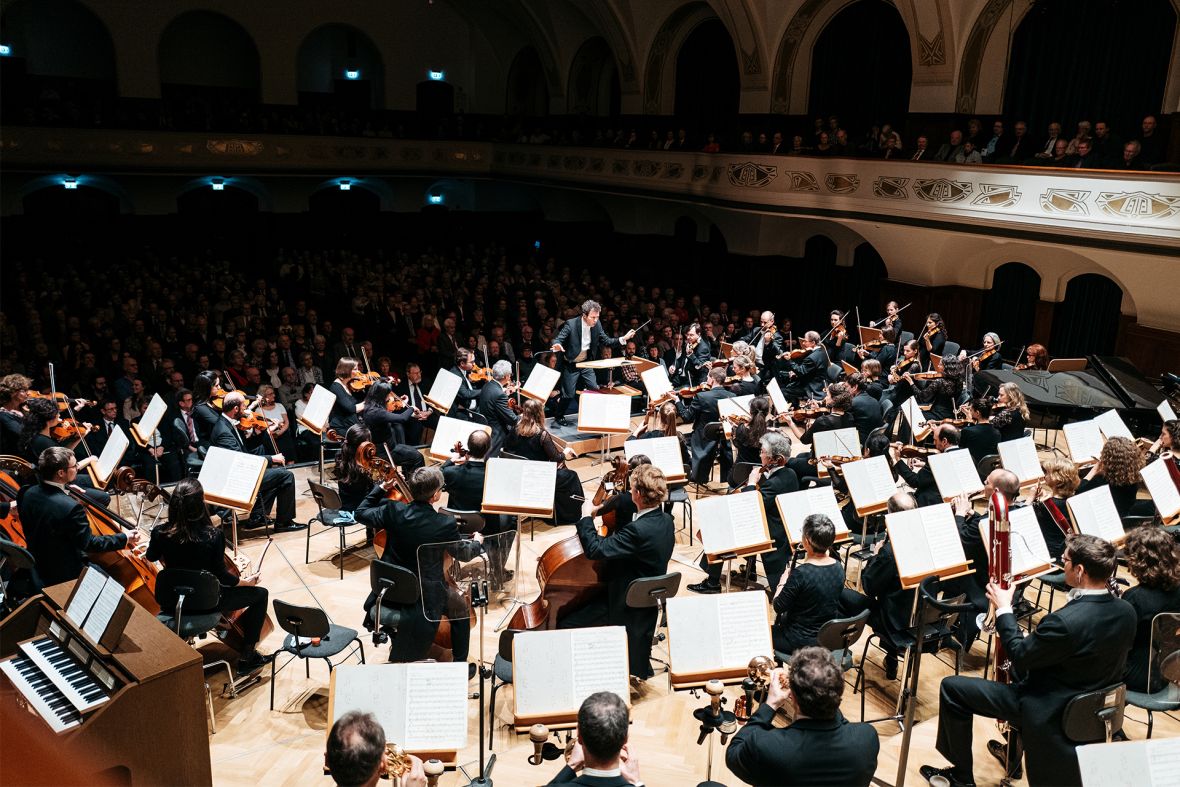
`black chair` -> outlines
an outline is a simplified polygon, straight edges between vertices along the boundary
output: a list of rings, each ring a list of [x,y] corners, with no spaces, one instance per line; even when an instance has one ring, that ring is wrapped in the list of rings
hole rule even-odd
[[[717,445],[708,456],[701,460],[708,462],[708,472],[703,483],[695,480],[698,486],[698,493],[708,492],[701,489],[712,481],[713,466],[719,465],[719,459],[724,433],[723,424],[719,421],[706,423],[704,430],[704,436],[707,441],[715,443]]]
[[[945,342],[943,350],[943,358],[952,358],[957,357],[962,347],[956,342],[949,340]]]
[[[977,471],[981,479],[985,480],[991,472],[1002,467],[1002,458],[997,454],[989,454],[981,458],[977,464]]]
[[[628,608],[643,609],[659,607],[660,613],[652,645],[666,640],[666,635],[660,630],[667,626],[666,599],[675,596],[680,587],[682,576],[678,571],[662,575],[632,580],[628,587],[624,603]],[[670,664],[664,660],[651,655],[652,660],[664,665],[666,671],[670,671]]]
[[[195,649],[195,640],[206,636],[218,626],[222,616],[221,612],[216,610],[220,601],[220,587],[217,577],[207,571],[165,568],[156,575],[155,598],[161,609],[156,618]],[[231,665],[225,658],[202,664],[206,675],[211,670],[223,666],[229,679],[225,685],[231,698],[236,697],[239,685]],[[210,686],[206,678],[204,685],[212,734],[216,734],[216,726]],[[185,613],[186,604],[190,610],[215,610],[211,612],[197,612]],[[257,678],[249,678],[242,682],[255,682]]]
[[[358,532],[365,529],[363,525],[358,526],[351,511],[342,510],[342,503],[338,491],[308,478],[309,489],[319,509],[318,514],[309,519],[305,537],[305,565],[309,563],[310,539],[313,535],[320,535],[335,529],[338,533],[339,541],[338,559],[339,565],[339,578],[343,580],[343,560],[346,547],[346,537],[349,527],[356,525],[352,532]],[[313,525],[317,520],[326,526],[313,534]]]
[[[488,725],[489,729],[488,748],[491,749],[493,744],[495,709],[495,701],[497,690],[503,686],[513,684],[512,644],[514,636],[518,633],[518,629],[507,629],[501,632],[498,645],[498,649],[493,666],[493,676],[491,682]]]
[[[829,382],[838,382],[843,373],[843,368],[840,364],[832,363],[827,366],[826,373]]]
[[[1079,694],[1072,698],[1066,706],[1062,718],[1063,732],[1070,741],[1080,744],[1102,742],[1110,743],[1114,732],[1122,730],[1126,697],[1126,685],[1121,683],[1098,690]]]
[[[1046,609],[1048,613],[1052,613],[1054,604],[1054,597],[1056,592],[1060,592],[1067,595],[1070,589],[1065,580],[1064,570],[1040,575],[1037,579],[1039,583],[1037,597],[1035,602],[1035,606],[1042,609]],[[1048,608],[1042,607],[1041,602],[1042,592],[1048,588],[1049,594]]]
[[[1151,738],[1153,727],[1153,712],[1171,713],[1180,709],[1180,613],[1164,612],[1154,616],[1149,637],[1149,658],[1147,686],[1150,690],[1152,682],[1151,678],[1158,666],[1159,673],[1166,681],[1163,688],[1156,692],[1146,692],[1128,691],[1126,697],[1127,704],[1147,711],[1147,738]]]
[[[412,571],[402,566],[375,559],[370,564],[370,588],[376,595],[374,606],[365,619],[365,627],[374,632],[374,644],[382,644],[396,635],[402,620],[403,609],[417,603],[421,593],[419,578]]]
[[[860,639],[866,627],[870,612],[866,609],[854,617],[832,619],[819,628],[816,639],[818,646],[829,650],[843,673],[855,668],[851,646]],[[792,655],[776,649],[774,653],[775,660],[780,664],[789,664]]]
[[[439,507],[439,512],[454,517],[461,535],[465,537],[469,537],[473,534],[484,530],[486,523],[484,516],[479,511],[469,511],[449,508],[447,507]]]
[[[196,453],[190,452],[184,447],[188,445],[189,438],[186,426],[182,418],[178,417],[173,420],[173,427],[178,434],[177,442],[181,447],[180,451],[182,459],[182,465],[187,477],[197,477],[203,464],[205,451],[202,447]]]
[[[6,612],[12,612],[26,599],[41,591],[42,585],[36,571],[34,558],[28,550],[4,538],[0,538],[0,608]]]
[[[903,347],[915,338],[915,336],[913,332],[903,330],[899,336],[899,342]]]
[[[667,502],[670,514],[671,507],[678,504],[682,505],[682,514],[683,528],[688,531],[690,546],[693,545],[694,536],[692,523],[693,513],[685,482],[681,482],[676,486],[669,485]]]
[[[306,676],[310,679],[310,659],[317,658],[326,661],[330,675],[335,666],[358,652],[361,664],[365,663],[363,644],[359,638],[356,630],[331,623],[322,608],[297,606],[275,598],[273,606],[279,626],[287,633],[282,646],[274,655],[283,652],[292,655],[281,667],[275,668],[276,659],[271,659],[271,676],[270,709],[274,710],[275,676],[297,658],[304,659]],[[332,659],[350,647],[355,646],[335,664]]]

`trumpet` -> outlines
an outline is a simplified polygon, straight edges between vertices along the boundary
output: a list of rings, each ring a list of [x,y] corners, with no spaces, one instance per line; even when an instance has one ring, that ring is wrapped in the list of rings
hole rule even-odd
[[[410,772],[412,765],[412,761],[411,756],[404,751],[401,746],[394,743],[386,742],[384,756],[387,773],[390,779],[397,779]]]

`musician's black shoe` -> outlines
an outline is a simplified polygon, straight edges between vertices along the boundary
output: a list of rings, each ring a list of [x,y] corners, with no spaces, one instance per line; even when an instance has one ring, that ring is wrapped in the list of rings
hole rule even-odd
[[[884,661],[884,670],[886,679],[890,681],[896,680],[898,675],[898,658],[896,655],[886,654]]]
[[[987,749],[990,754],[995,757],[1002,767],[1007,767],[1007,776],[1013,779],[1018,779],[1022,778],[1023,769],[1019,758],[1014,762],[1009,762],[1007,753],[1008,747],[1004,742],[997,740],[989,740],[987,743]]]
[[[922,765],[920,768],[920,775],[932,784],[934,784],[933,777],[942,777],[950,787],[974,787],[975,782],[971,781],[964,782],[957,779],[953,774],[953,768],[939,768],[929,765]]]
[[[554,418],[554,424],[560,426],[564,427],[569,425],[568,420],[563,416],[559,416]]]
[[[290,522],[274,524],[274,531],[278,533],[300,531],[307,528],[307,524],[295,522]]]
[[[239,523],[239,528],[243,530],[249,530],[267,527],[268,525],[273,526],[273,521],[265,517],[252,517]]]
[[[274,655],[266,656],[255,650],[238,661],[236,675],[241,676],[251,674],[261,669],[268,664],[274,659]]]
[[[690,584],[686,587],[692,592],[704,594],[719,594],[722,590],[720,583],[713,583],[706,580],[700,583],[694,584]]]
[[[468,662],[468,679],[469,681],[474,678],[477,673],[478,668],[476,664]]]

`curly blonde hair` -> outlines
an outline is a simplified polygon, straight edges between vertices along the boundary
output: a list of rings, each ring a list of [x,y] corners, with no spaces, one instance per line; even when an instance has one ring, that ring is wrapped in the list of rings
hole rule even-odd
[[[1071,461],[1055,456],[1041,461],[1041,466],[1045,476],[1045,483],[1055,496],[1062,498],[1067,498],[1073,495],[1080,485],[1080,478],[1075,465]]]
[[[1138,483],[1139,472],[1142,466],[1142,459],[1134,443],[1126,438],[1117,436],[1109,438],[1101,451],[1100,458],[1103,474],[1109,483],[1114,486],[1126,486]]]
[[[1019,385],[1013,382],[1010,382],[1001,384],[1000,388],[1006,395],[1009,403],[1012,408],[1019,410],[1023,418],[1027,420],[1030,414],[1025,397]]]

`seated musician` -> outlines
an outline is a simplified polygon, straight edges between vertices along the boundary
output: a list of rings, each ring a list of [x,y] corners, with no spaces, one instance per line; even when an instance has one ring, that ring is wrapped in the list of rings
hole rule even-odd
[[[801,339],[801,347],[806,353],[801,359],[780,365],[779,381],[785,397],[793,404],[797,405],[802,400],[809,399],[822,400],[825,386],[828,382],[827,369],[829,362],[826,351],[820,340],[820,335],[814,331],[807,331]],[[785,369],[785,380],[781,371]]]
[[[785,424],[790,432],[804,444],[814,446],[814,435],[821,432],[856,427],[856,422],[852,411],[852,391],[847,383],[838,382],[830,384],[823,396],[822,406],[829,411],[811,420],[805,432],[792,418],[785,419]],[[814,467],[808,462],[816,455],[813,450],[796,456],[789,461],[788,465],[801,480],[816,473]]]
[[[851,346],[848,342],[847,328],[843,319],[843,313],[838,310],[832,310],[830,314],[830,331],[822,343],[827,351],[830,362],[838,364],[842,361],[850,361],[853,356]]]
[[[682,420],[693,424],[690,442],[691,464],[689,479],[698,484],[707,483],[711,472],[714,453],[718,454],[722,478],[728,477],[733,456],[727,445],[723,430],[716,440],[707,435],[708,424],[720,422],[718,400],[735,397],[732,392],[724,388],[725,369],[721,368],[710,369],[703,385],[704,389],[694,395],[687,406],[677,400],[677,413]]]
[[[266,516],[272,505],[275,505],[276,523],[273,529],[277,532],[289,532],[305,529],[308,525],[295,522],[295,486],[294,475],[282,466],[286,460],[282,454],[269,454],[263,444],[249,449],[243,432],[239,429],[238,420],[245,411],[245,398],[242,393],[235,391],[226,394],[223,401],[222,412],[210,435],[211,445],[238,452],[249,453],[267,458],[268,462],[253,509],[244,527],[248,529],[267,526]]]
[[[873,360],[879,364],[878,374],[883,369],[890,369],[897,360],[898,348],[898,333],[891,328],[883,328],[882,333],[882,344],[875,348],[862,346],[857,348],[855,352],[857,356],[862,362],[862,371],[864,361]]]
[[[868,358],[861,362],[860,370],[864,383],[864,391],[882,404],[883,414],[885,410],[885,402],[882,401],[884,392],[888,384],[882,377],[883,363],[873,358]]]
[[[67,438],[59,443],[52,435],[53,429],[63,423],[57,403],[47,398],[37,398],[26,401],[25,405],[27,413],[24,419],[18,445],[20,456],[36,465],[44,451],[52,447],[61,447],[73,453],[84,438],[78,436]],[[90,474],[83,475],[76,472],[72,483],[81,488],[90,498],[104,507],[108,507],[111,499],[108,493],[95,487]],[[97,459],[96,454],[91,454],[78,461],[79,472]]]
[[[902,349],[902,357],[893,366],[887,367],[889,371],[885,379],[888,386],[882,393],[882,405],[886,415],[886,422],[892,421],[893,414],[893,408],[900,405],[912,395],[912,387],[909,381],[905,376],[907,372],[919,371],[918,350],[917,340],[912,340],[904,345]]]
[[[946,769],[923,764],[920,770],[924,778],[945,777],[953,787],[974,784],[972,743],[974,715],[1009,720],[1021,734],[1030,784],[1081,784],[1075,744],[1066,737],[1061,720],[1065,706],[1074,696],[1121,682],[1129,648],[1133,645],[1137,617],[1132,605],[1110,594],[1106,585],[1116,568],[1116,548],[1094,535],[1070,535],[1064,555],[1066,583],[1073,589],[1069,603],[1042,618],[1031,634],[1025,635],[1012,615],[1013,591],[989,583],[986,596],[995,610],[997,633],[1020,679],[1009,685],[986,679],[955,676],[944,678],[940,688],[937,749],[952,765]],[[990,741],[987,750],[1003,764],[1018,764],[1022,757],[1016,746],[1008,753],[1002,743]]]
[[[1124,676],[1129,691],[1152,693],[1162,690],[1167,684],[1161,673],[1159,660],[1165,653],[1156,656],[1152,651],[1152,628],[1155,615],[1162,613],[1180,613],[1180,547],[1173,536],[1161,527],[1146,525],[1129,530],[1125,546],[1126,562],[1137,584],[1123,593],[1122,598],[1136,610],[1137,626],[1134,643],[1129,654]],[[1152,658],[1157,658],[1156,664],[1149,666]],[[1147,679],[1150,669],[1150,685]]]
[[[354,371],[358,370],[359,362],[353,358],[341,358],[336,365],[334,381],[328,387],[335,398],[329,417],[328,424],[330,428],[338,434],[344,434],[349,427],[357,423],[358,415],[363,409],[363,402],[358,400],[356,395],[348,385]]]
[[[425,411],[419,411],[404,403],[400,410],[390,410],[391,403],[398,401],[389,383],[382,380],[371,384],[366,395],[360,417],[361,422],[368,428],[374,442],[383,456],[399,467],[404,475],[408,476],[411,472],[425,464],[422,454],[408,444],[406,428],[414,420],[424,418],[430,414]]]
[[[745,355],[739,355],[735,354],[732,359],[733,376],[739,379],[729,384],[728,389],[738,396],[753,395],[758,393],[760,385],[760,379],[753,373],[755,369],[754,363]]]
[[[784,350],[784,340],[782,335],[777,331],[775,314],[770,311],[763,311],[760,316],[760,324],[745,334],[742,338],[752,349],[757,367],[763,379],[769,379],[772,375],[776,359]]]
[[[0,379],[0,455],[19,455],[18,445],[25,414],[22,406],[28,397],[28,392],[34,381],[20,374],[9,374]]]
[[[1002,370],[1003,366],[1003,360],[997,349],[1001,343],[1000,337],[995,332],[988,332],[983,335],[981,350],[969,354],[964,350],[960,350],[959,358],[965,361],[970,357],[974,371]]]
[[[219,388],[219,376],[217,372],[212,370],[203,370],[196,375],[193,386],[193,399],[192,418],[200,447],[207,450],[210,444],[210,438],[213,428],[217,424],[220,414],[213,402],[215,390]]]
[[[733,468],[729,478],[730,489],[745,485],[738,480],[747,478],[752,468],[761,466],[761,437],[767,433],[770,423],[770,401],[768,396],[758,396],[751,400],[748,406],[749,420],[734,426],[732,430],[732,441],[736,454]]]
[[[970,422],[960,428],[960,446],[970,452],[974,463],[978,464],[984,457],[998,454],[998,445],[1001,439],[1000,431],[989,420],[992,410],[992,401],[985,397],[975,397],[972,402],[963,408]]]
[[[406,367],[406,378],[394,393],[403,396],[415,416],[404,425],[405,441],[411,446],[423,444],[423,435],[426,429],[431,429],[437,426],[439,414],[425,402],[426,391],[423,386],[422,369],[417,363],[410,362]]]
[[[1027,370],[1036,371],[1047,371],[1050,360],[1046,347],[1040,343],[1029,344],[1026,350],[1024,359],[1015,365],[1014,370],[1019,371]]]
[[[943,362],[941,375],[931,380],[916,379],[910,371],[903,375],[913,388],[913,396],[920,405],[931,405],[926,417],[930,420],[942,420],[952,418],[964,391],[964,363],[957,358],[947,358]]]
[[[904,460],[899,458],[899,444],[894,444],[890,451],[890,459],[894,473],[913,489],[919,506],[937,505],[943,501],[932,471],[927,463],[917,460],[921,465],[916,472]],[[942,424],[935,427],[933,434],[935,451],[943,453],[959,449],[960,436],[958,428],[948,424]]]
[[[663,472],[651,465],[640,465],[631,473],[631,495],[637,511],[635,518],[604,537],[596,530],[592,516],[593,504],[587,500],[583,507],[583,517],[577,523],[578,536],[586,558],[603,562],[601,575],[607,586],[606,597],[594,600],[566,615],[558,624],[563,628],[603,625],[624,625],[627,631],[630,674],[645,680],[654,674],[650,662],[651,645],[658,618],[658,607],[637,609],[626,606],[627,589],[633,580],[663,575],[667,570],[674,546],[674,523],[672,517],[661,509],[661,505],[667,496],[667,485]]]
[[[356,424],[348,429],[336,458],[333,470],[333,477],[337,483],[337,488],[343,511],[354,512],[372,489],[374,480],[365,468],[361,467],[357,460],[357,452],[363,442],[372,442],[371,433],[364,424]]]
[[[593,506],[589,515],[593,517],[604,517],[609,514],[613,514],[616,527],[630,522],[636,517],[638,510],[628,489],[627,491],[618,491],[609,495],[601,505]],[[643,454],[634,454],[628,461],[629,470],[632,471],[640,465],[652,465],[649,457]]]
[[[37,572],[43,585],[48,586],[77,579],[86,564],[88,553],[112,551],[135,546],[139,540],[139,531],[100,536],[93,535],[84,506],[66,493],[66,486],[73,486],[78,475],[77,462],[72,452],[64,447],[55,446],[45,449],[37,460],[38,483],[22,488],[18,497],[19,511],[29,550],[35,559]]]
[[[791,449],[791,441],[787,435],[774,431],[767,431],[760,439],[760,465],[750,475],[745,490],[756,489],[762,494],[768,528],[774,547],[772,551],[761,553],[763,566],[770,588],[777,588],[781,577],[790,559],[790,548],[779,509],[775,501],[777,495],[799,490],[798,476],[786,465]],[[718,563],[710,565],[703,554],[699,565],[707,576],[703,582],[688,585],[688,590],[699,593],[712,594],[721,592],[720,580],[723,564]],[[750,573],[747,567],[747,582]]]
[[[475,357],[473,352],[465,348],[457,349],[455,357],[455,365],[449,371],[462,379],[451,407],[447,414],[451,417],[469,419],[478,406],[479,389],[482,383],[478,384],[472,383],[468,377],[475,367]]]
[[[486,468],[486,460],[491,444],[490,434],[482,430],[476,430],[469,435],[466,446],[467,454],[456,459],[448,459],[441,467],[448,496],[447,507],[452,510],[478,512],[482,505]],[[513,572],[504,568],[516,533],[513,518],[495,514],[483,513],[485,525],[482,531],[484,538],[506,534],[485,544],[492,567],[492,583],[497,588],[513,578]]]
[[[995,405],[990,418],[991,425],[1000,431],[1000,441],[1016,439],[1024,437],[1029,414],[1027,403],[1019,384],[1012,382],[1008,382],[1000,385]]]
[[[872,394],[872,385],[864,374],[860,372],[856,372],[848,376],[847,383],[851,395],[850,412],[862,443],[876,429],[882,426],[884,422],[884,414],[879,400],[880,390],[878,385],[876,398]],[[876,363],[875,361],[866,361],[865,364]]]
[[[268,591],[258,585],[259,573],[240,577],[226,569],[226,546],[223,531],[214,525],[205,504],[203,487],[198,479],[180,480],[173,489],[169,503],[167,522],[153,529],[146,554],[146,560],[162,562],[166,568],[206,571],[216,576],[220,585],[220,601],[217,611],[226,612],[244,609],[245,613],[238,619],[242,629],[244,645],[237,664],[237,675],[253,672],[270,661],[255,649],[267,614]],[[186,610],[185,614],[202,614],[215,610]]]
[[[388,778],[389,769],[386,754],[386,738],[384,730],[373,714],[359,711],[351,711],[341,716],[332,726],[327,742],[324,763],[336,785],[343,787],[376,787],[383,778]],[[410,758],[411,769],[400,777],[399,787],[426,787],[427,783],[422,761],[414,755],[405,755]]]
[[[899,654],[891,645],[910,627],[914,592],[902,589],[892,544],[886,531],[886,537],[872,546],[872,555],[863,568],[861,581],[870,611],[869,623],[874,631],[885,635],[881,637],[881,644],[885,653],[884,666],[886,680],[896,680]],[[917,508],[916,500],[908,493],[899,491],[890,497],[887,503],[887,513],[894,513]]]
[[[820,628],[829,621],[840,617],[839,604],[845,577],[843,564],[829,553],[835,538],[835,524],[824,514],[811,514],[803,522],[801,544],[806,556],[804,560],[786,571],[775,590],[772,603],[777,616],[772,631],[774,647],[777,652],[792,654],[800,648],[817,644],[816,637]]]
[[[423,467],[414,471],[407,481],[412,500],[408,503],[387,499],[385,488],[376,484],[354,513],[357,521],[386,533],[386,551],[382,560],[407,568],[418,576],[421,584],[421,600],[402,609],[401,623],[391,645],[390,660],[400,662],[418,661],[426,657],[432,645],[441,617],[445,615],[458,622],[450,627],[454,661],[467,661],[470,641],[470,628],[466,623],[468,608],[444,579],[441,554],[428,550],[421,557],[429,562],[420,565],[419,546],[464,542],[455,548],[462,558],[475,557],[483,540],[477,532],[471,541],[463,541],[454,517],[434,510],[441,498],[444,479],[442,471],[435,467]],[[377,593],[371,591],[365,602],[366,627],[374,628],[372,609],[376,603]],[[475,675],[475,664],[470,664],[469,678]]]
[[[548,461],[558,463],[555,485],[555,511],[554,516],[556,524],[571,524],[580,519],[583,490],[577,473],[566,467],[565,461],[574,457],[572,450],[560,448],[546,428],[543,406],[537,400],[525,399],[521,405],[520,416],[513,431],[508,434],[504,449],[532,461]]]
[[[1108,439],[1100,452],[1099,461],[1090,469],[1078,490],[1079,494],[1104,485],[1108,486],[1120,518],[1128,516],[1136,500],[1139,483],[1139,473],[1143,465],[1143,459],[1136,445],[1130,439],[1115,436]]]
[[[809,646],[796,652],[788,669],[778,668],[771,672],[766,700],[732,739],[726,750],[726,765],[744,783],[758,786],[831,785],[868,787],[876,769],[880,740],[870,724],[847,722],[839,709],[844,686],[843,674],[827,649]],[[772,723],[778,710],[784,711],[795,720],[787,727],[777,727]]]
[[[933,370],[931,355],[942,357],[947,339],[947,332],[945,324],[940,314],[936,313],[931,313],[927,316],[922,335],[919,338],[919,359],[923,370]]]
[[[509,436],[516,426],[518,417],[509,406],[507,394],[512,385],[512,367],[508,361],[498,361],[492,366],[491,379],[481,387],[478,399],[478,411],[492,430],[492,443],[489,457],[497,457]]]
[[[1076,493],[1081,483],[1077,468],[1070,460],[1055,455],[1040,461],[1044,479],[1033,491],[1031,503],[1034,507],[1040,529],[1045,539],[1049,554],[1055,564],[1059,564],[1064,550],[1066,537],[1073,531],[1067,509],[1067,500]]]
[[[589,695],[579,708],[577,719],[577,741],[570,753],[567,763],[548,785],[574,784],[589,787],[623,787],[627,785],[641,785],[638,760],[629,749],[629,710],[624,700],[612,692],[604,691]]]

